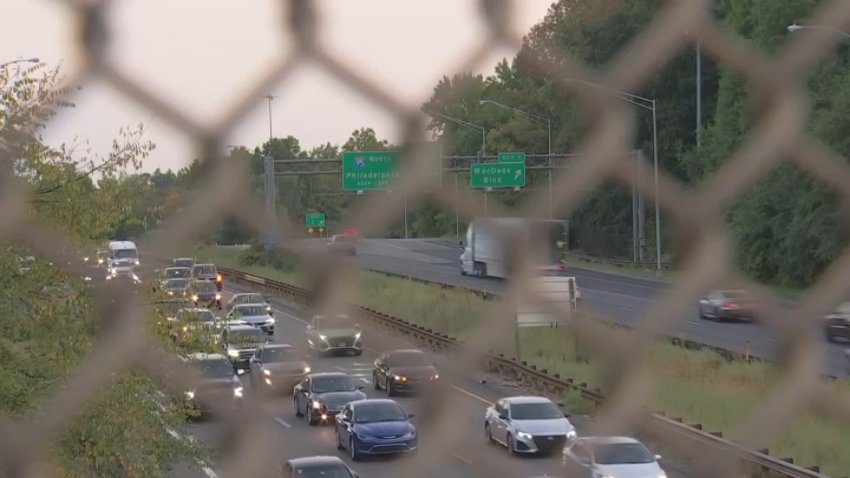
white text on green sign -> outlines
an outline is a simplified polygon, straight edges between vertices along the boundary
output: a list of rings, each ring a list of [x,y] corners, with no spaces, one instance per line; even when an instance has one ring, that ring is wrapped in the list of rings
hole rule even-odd
[[[525,152],[499,152],[498,155],[498,162],[503,163],[524,163],[526,159],[526,155]]]
[[[399,177],[398,169],[399,157],[399,151],[378,151],[376,152],[344,152],[342,156],[342,176],[343,190],[364,190],[385,189]]]
[[[471,187],[476,188],[522,187],[526,185],[526,169],[524,163],[473,163],[471,166]]]

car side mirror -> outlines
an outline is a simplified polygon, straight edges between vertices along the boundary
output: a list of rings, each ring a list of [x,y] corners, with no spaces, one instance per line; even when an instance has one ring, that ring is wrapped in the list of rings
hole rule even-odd
[[[572,414],[567,411],[562,411],[565,418],[569,418],[571,415]]]
[[[270,317],[273,317],[274,313],[273,315],[273,311],[269,311],[268,314]]]
[[[660,461],[662,460],[662,456],[660,454],[656,454],[655,456],[654,454],[654,458],[656,461]]]
[[[461,248],[465,247],[464,246],[464,241],[462,240],[461,239],[458,243]]]
[[[409,419],[415,418],[416,415],[412,413],[409,413],[408,416]]]

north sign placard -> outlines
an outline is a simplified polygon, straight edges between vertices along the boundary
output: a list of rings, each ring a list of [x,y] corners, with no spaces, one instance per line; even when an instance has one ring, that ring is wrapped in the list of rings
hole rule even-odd
[[[525,152],[498,152],[498,163],[525,163],[526,159],[526,155]]]
[[[471,166],[470,183],[472,188],[505,188],[524,187],[526,184],[526,167],[525,163],[511,162],[503,162],[501,163],[473,163]]]
[[[342,185],[344,190],[353,190],[358,191],[387,189],[389,185],[399,177],[399,163],[400,153],[396,151],[350,151],[342,153]]]
[[[320,228],[325,226],[325,214],[320,212],[313,212],[305,214],[305,223],[308,228]]]

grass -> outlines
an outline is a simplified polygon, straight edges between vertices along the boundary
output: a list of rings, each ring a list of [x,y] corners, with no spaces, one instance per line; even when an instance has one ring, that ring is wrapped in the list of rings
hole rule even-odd
[[[685,349],[659,340],[650,350],[650,361],[654,383],[650,407],[684,419],[686,423],[701,423],[706,431],[722,431],[728,435],[747,419],[772,393],[772,388],[783,375],[769,363],[728,361],[714,351]],[[363,271],[358,278],[359,289],[358,303],[462,339],[468,337],[471,329],[483,319],[488,303],[476,295],[459,290]],[[774,456],[793,457],[796,463],[804,465],[820,465],[823,473],[840,476],[850,470],[850,432],[847,426],[807,413],[802,413],[768,446]],[[519,337],[522,358],[542,369],[594,386],[600,386],[603,370],[598,361],[582,362],[576,360],[577,354],[574,338],[570,328],[521,328]],[[239,264],[239,251],[219,249],[204,249],[202,256],[219,264],[263,276],[298,284],[301,278],[297,272],[282,272],[266,266],[243,266]],[[592,405],[575,393],[566,395],[565,400],[575,413],[592,412]],[[834,384],[850,398],[850,387],[846,380]],[[496,347],[498,351],[513,353],[513,342]],[[629,334],[611,328],[610,334]]]

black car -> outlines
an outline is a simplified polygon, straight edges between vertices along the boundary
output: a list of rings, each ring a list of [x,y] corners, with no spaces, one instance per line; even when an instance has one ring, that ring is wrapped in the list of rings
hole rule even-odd
[[[186,296],[190,282],[189,278],[173,278],[167,279],[162,283],[162,290],[166,295],[180,298],[184,298]]]
[[[196,281],[204,281],[214,283],[216,289],[220,292],[223,286],[223,276],[218,271],[216,266],[211,263],[207,263],[203,264],[197,264],[193,265],[191,275]]]
[[[256,387],[262,385],[266,388],[276,391],[283,390],[291,391],[293,387],[305,377],[311,370],[310,366],[302,359],[298,355],[293,347],[288,344],[263,344],[257,348],[249,363],[251,386]]]
[[[181,257],[177,258],[173,258],[172,263],[172,267],[176,267],[187,268],[191,269],[194,265],[194,259],[187,257]]]
[[[196,306],[210,307],[214,306],[221,311],[222,305],[221,298],[221,294],[213,282],[193,280],[188,287],[187,292],[192,303]]]
[[[234,369],[239,370],[249,370],[250,360],[258,347],[269,342],[269,336],[261,330],[248,324],[231,324],[224,328],[221,333],[220,341],[226,353],[232,364]]]
[[[352,377],[342,372],[328,372],[326,373],[316,373],[308,375],[294,387],[293,396],[296,417],[302,417],[306,414],[310,425],[321,423],[332,423],[334,417],[346,404],[352,401],[366,399],[366,394],[362,391],[364,387],[356,384]]]
[[[393,396],[396,392],[411,391],[436,384],[439,378],[439,374],[430,358],[423,351],[412,349],[388,351],[375,360],[373,370],[373,383],[376,390],[384,388],[389,396]]]
[[[188,406],[196,410],[202,416],[218,408],[239,406],[243,397],[243,388],[240,381],[231,364],[222,354],[193,353],[185,359],[200,373],[199,381],[193,389],[185,391],[185,399]]]
[[[357,474],[347,466],[343,460],[334,456],[315,456],[292,459],[285,463],[282,468],[281,477],[286,478],[358,478]]]

